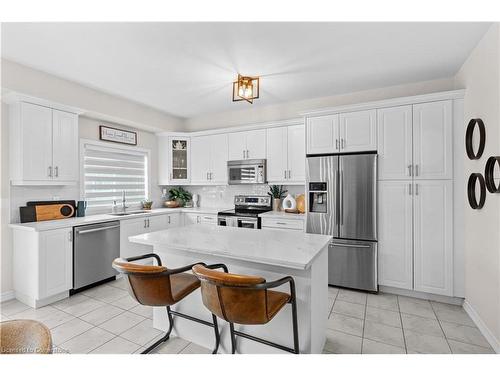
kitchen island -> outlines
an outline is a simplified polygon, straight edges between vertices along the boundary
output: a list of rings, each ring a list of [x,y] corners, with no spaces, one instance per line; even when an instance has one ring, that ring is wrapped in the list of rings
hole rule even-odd
[[[223,263],[227,265],[231,273],[262,276],[269,282],[289,275],[295,279],[297,298],[300,353],[321,353],[324,345],[327,326],[328,313],[327,278],[328,255],[327,251],[331,236],[311,234],[289,231],[268,231],[229,227],[202,225],[190,225],[180,228],[175,228],[129,237],[130,242],[151,246],[154,253],[158,254],[167,268],[175,268],[198,262],[204,262],[208,264]],[[267,325],[245,326],[234,325],[237,330],[293,348],[291,305],[286,305]],[[208,348],[214,348],[214,336],[213,329],[184,319],[174,318],[174,335]],[[211,314],[203,305],[199,289],[174,306],[173,309],[211,322]],[[286,353],[275,348],[245,339],[237,338],[238,353]],[[229,353],[231,348],[228,324],[219,318],[219,328],[221,332],[221,343],[218,353]],[[154,308],[154,327],[164,331],[168,331],[168,320],[164,308]],[[288,286],[284,285],[274,290],[289,292]]]

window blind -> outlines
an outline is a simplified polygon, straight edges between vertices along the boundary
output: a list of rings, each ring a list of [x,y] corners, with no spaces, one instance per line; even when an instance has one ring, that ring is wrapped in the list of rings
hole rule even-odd
[[[88,209],[95,211],[105,211],[110,208],[115,200],[121,205],[123,191],[125,192],[127,207],[139,206],[140,202],[148,197],[148,176],[147,165],[148,167],[147,153],[124,150],[118,148],[104,147],[86,144],[84,147],[83,165],[84,173],[84,197],[88,204]]]

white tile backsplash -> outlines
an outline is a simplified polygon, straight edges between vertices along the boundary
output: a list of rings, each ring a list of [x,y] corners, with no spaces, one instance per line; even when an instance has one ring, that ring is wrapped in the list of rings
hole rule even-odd
[[[200,206],[209,208],[214,207],[216,208],[221,207],[230,207],[234,206],[234,195],[249,195],[253,194],[258,195],[267,195],[269,189],[269,185],[224,185],[222,186],[183,186],[183,188],[193,194],[198,194],[200,198],[198,202]],[[305,189],[304,185],[291,185],[285,187],[289,192],[291,194],[295,196],[304,193]],[[167,191],[171,187],[166,187]]]

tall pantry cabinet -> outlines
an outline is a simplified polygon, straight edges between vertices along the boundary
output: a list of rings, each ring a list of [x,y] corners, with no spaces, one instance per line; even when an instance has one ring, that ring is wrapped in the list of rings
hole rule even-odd
[[[377,109],[378,135],[379,222],[379,284],[381,285],[449,296],[453,296],[453,182],[452,147],[453,141],[452,122],[452,100],[444,100],[432,102]]]

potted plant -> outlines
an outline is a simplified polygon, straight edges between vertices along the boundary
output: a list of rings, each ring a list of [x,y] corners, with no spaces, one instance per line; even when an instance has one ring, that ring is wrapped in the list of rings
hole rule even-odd
[[[283,185],[270,185],[269,187],[270,191],[268,193],[273,199],[273,210],[276,211],[280,211],[281,199],[285,197],[288,191],[284,189]]]
[[[170,208],[182,206],[188,201],[190,201],[192,196],[189,192],[180,187],[177,188],[173,188],[168,191],[169,193],[169,200],[165,202],[165,206]]]

